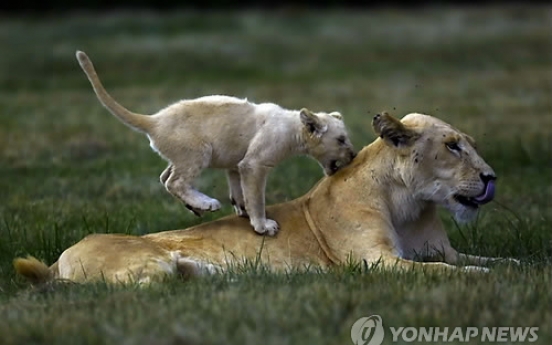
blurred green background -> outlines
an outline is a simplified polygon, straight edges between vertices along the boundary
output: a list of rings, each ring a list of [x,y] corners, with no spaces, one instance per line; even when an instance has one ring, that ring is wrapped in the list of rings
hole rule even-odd
[[[385,8],[324,10],[304,8],[228,11],[175,10],[164,12],[131,9],[105,12],[74,11],[44,16],[3,15],[0,24],[0,242],[0,343],[25,344],[53,343],[120,344],[226,343],[257,344],[348,343],[350,327],[356,318],[378,312],[391,326],[426,325],[476,326],[521,324],[542,326],[539,341],[550,341],[551,305],[550,283],[552,198],[552,61],[551,6],[514,5],[485,7],[427,6],[420,9]],[[52,264],[64,249],[92,232],[120,232],[138,234],[183,228],[231,213],[223,171],[204,171],[196,187],[224,203],[223,210],[200,219],[193,216],[157,182],[166,163],[150,149],[147,138],[121,124],[100,105],[74,56],[76,49],[87,51],[108,91],[125,106],[140,113],[153,113],[176,100],[212,94],[228,94],[259,103],[269,101],[294,110],[305,106],[316,111],[339,110],[343,115],[357,149],[375,139],[369,123],[375,113],[386,110],[399,117],[415,111],[437,116],[475,137],[482,155],[499,175],[497,200],[484,208],[474,224],[459,226],[443,213],[454,246],[462,252],[492,256],[513,256],[523,261],[521,269],[498,267],[485,277],[451,276],[371,272],[367,274],[354,265],[321,275],[277,275],[247,269],[231,284],[227,276],[202,278],[185,284],[179,281],[141,291],[103,286],[58,286],[27,290],[27,284],[13,275],[12,258],[29,253]],[[271,172],[267,189],[267,204],[293,199],[309,190],[323,174],[316,163],[302,156],[287,160]]]

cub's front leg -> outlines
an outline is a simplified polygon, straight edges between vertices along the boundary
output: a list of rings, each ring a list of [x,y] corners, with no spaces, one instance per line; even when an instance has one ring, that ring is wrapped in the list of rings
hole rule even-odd
[[[260,234],[265,234],[272,236],[276,234],[278,230],[278,224],[273,220],[266,218],[265,207],[265,191],[266,181],[270,168],[266,166],[261,165],[256,162],[249,160],[246,156],[238,165],[245,204],[246,211],[250,218],[250,222],[256,232]]]

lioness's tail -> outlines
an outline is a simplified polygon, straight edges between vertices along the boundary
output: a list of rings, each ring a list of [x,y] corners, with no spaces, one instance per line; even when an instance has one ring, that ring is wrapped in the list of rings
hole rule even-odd
[[[120,120],[132,128],[142,132],[147,133],[152,124],[152,120],[149,116],[133,113],[121,105],[110,96],[103,86],[97,74],[91,61],[85,53],[81,51],[76,51],[76,57],[81,67],[87,76],[99,100],[104,106],[107,109]]]
[[[16,258],[13,262],[14,267],[16,272],[20,275],[24,277],[31,282],[37,284],[44,283],[53,279],[54,275],[47,265],[42,262],[31,256],[27,256],[26,258]]]

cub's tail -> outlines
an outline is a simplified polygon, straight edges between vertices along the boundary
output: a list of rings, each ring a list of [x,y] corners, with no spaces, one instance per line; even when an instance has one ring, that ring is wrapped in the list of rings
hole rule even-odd
[[[148,133],[149,129],[152,125],[152,120],[150,116],[133,113],[121,105],[110,96],[103,86],[97,74],[91,61],[85,53],[81,51],[76,51],[76,57],[81,67],[87,76],[99,100],[103,105],[107,109],[115,116],[124,123],[130,127],[141,132]]]
[[[16,258],[13,262],[14,267],[16,272],[34,284],[39,284],[47,282],[53,279],[54,275],[47,265],[42,262],[31,256],[27,256],[26,258]]]

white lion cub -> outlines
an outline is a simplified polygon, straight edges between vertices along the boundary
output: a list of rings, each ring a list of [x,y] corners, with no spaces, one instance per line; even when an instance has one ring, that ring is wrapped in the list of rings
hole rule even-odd
[[[205,211],[215,211],[221,207],[220,202],[201,193],[192,187],[191,182],[207,167],[226,169],[231,201],[237,214],[241,216],[249,215],[251,224],[257,233],[273,235],[278,231],[278,224],[265,216],[265,185],[269,170],[284,159],[294,155],[307,154],[317,159],[327,175],[331,175],[351,161],[355,154],[340,113],[313,113],[306,109],[300,111],[284,109],[275,104],[268,103],[256,104],[234,97],[215,95],[177,102],[150,116],[134,113],[126,109],[112,98],[103,87],[90,60],[84,52],[76,51],[77,60],[89,79],[99,100],[111,113],[128,126],[147,135],[152,148],[170,163],[159,178],[169,193],[183,201],[188,209],[198,216]]]

